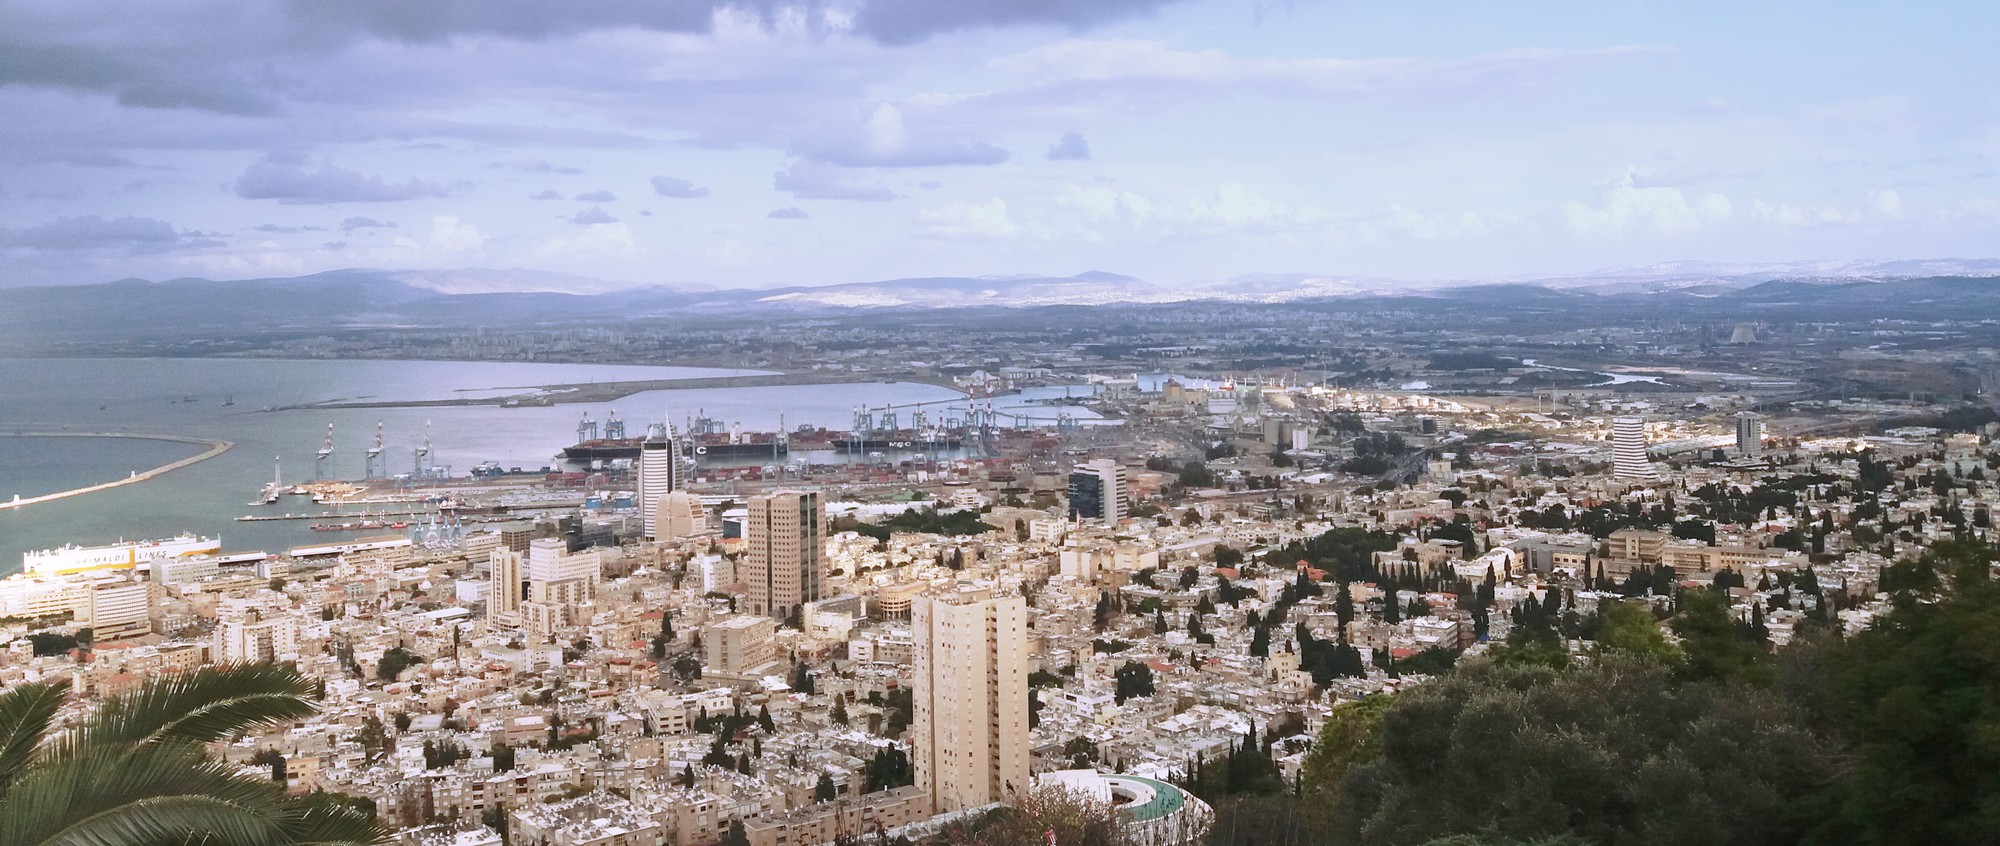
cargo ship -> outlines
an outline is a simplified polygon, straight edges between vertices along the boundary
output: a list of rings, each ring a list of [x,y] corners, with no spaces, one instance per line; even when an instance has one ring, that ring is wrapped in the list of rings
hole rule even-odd
[[[859,449],[864,450],[900,450],[957,449],[963,445],[962,438],[940,431],[885,431],[877,430],[857,440],[851,436],[831,440],[831,446],[837,450]]]
[[[789,433],[750,432],[703,425],[711,421],[695,420],[694,433],[677,437],[686,455],[697,460],[764,459],[784,458],[795,450],[825,449],[835,442],[834,432],[805,425]],[[567,461],[583,463],[638,459],[645,437],[635,438],[597,438],[584,440],[562,450],[562,458]]]
[[[184,533],[171,539],[127,542],[85,548],[73,544],[53,549],[26,552],[23,556],[23,573],[32,576],[58,576],[97,571],[136,569],[153,561],[172,558],[220,554],[221,546],[218,537],[200,537],[191,533]]]

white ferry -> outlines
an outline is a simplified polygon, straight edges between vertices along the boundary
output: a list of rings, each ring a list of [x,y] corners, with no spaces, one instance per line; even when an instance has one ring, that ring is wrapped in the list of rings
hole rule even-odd
[[[219,538],[184,533],[171,539],[117,543],[103,546],[83,547],[72,544],[53,549],[26,552],[23,556],[23,573],[32,576],[56,576],[107,570],[130,570],[160,559],[219,554],[221,549]]]

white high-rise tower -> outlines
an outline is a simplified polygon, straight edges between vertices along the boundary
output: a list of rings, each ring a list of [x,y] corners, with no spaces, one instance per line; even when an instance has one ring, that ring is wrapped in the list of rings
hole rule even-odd
[[[1747,411],[1736,414],[1736,449],[1742,456],[1756,456],[1761,454],[1763,446],[1763,419],[1761,415]]]
[[[651,430],[641,446],[638,486],[644,536],[650,540],[659,539],[661,527],[658,518],[662,499],[668,494],[683,487],[680,443],[668,423]]]
[[[1621,417],[1613,419],[1612,432],[1612,451],[1614,476],[1620,480],[1633,481],[1655,481],[1659,479],[1659,475],[1647,456],[1647,440],[1644,422],[1641,418]]]

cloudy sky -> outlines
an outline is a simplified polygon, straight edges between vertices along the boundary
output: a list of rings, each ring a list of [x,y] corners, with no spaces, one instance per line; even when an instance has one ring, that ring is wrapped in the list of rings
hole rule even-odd
[[[1163,283],[1293,271],[1422,279],[1554,274],[1679,260],[1750,261],[1993,256],[2000,222],[1999,4],[1743,0],[843,0],[712,2],[701,0],[300,0],[172,2],[0,0],[0,284],[293,275],[337,268],[529,268],[642,284],[805,285],[911,276],[1116,271]]]

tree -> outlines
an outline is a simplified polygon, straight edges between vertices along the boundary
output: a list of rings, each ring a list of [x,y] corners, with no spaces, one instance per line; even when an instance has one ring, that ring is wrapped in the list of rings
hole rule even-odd
[[[1147,664],[1136,661],[1127,661],[1114,672],[1115,691],[1114,696],[1116,703],[1122,704],[1129,698],[1152,695],[1155,691],[1153,672]]]
[[[1476,833],[1498,841],[1569,836],[1588,843],[1657,844],[1709,843],[1718,846],[1794,842],[1812,821],[1809,801],[1835,771],[1827,746],[1767,689],[1684,679],[1656,662],[1610,653],[1562,669],[1479,661],[1395,696],[1381,714],[1376,758],[1349,762],[1340,782],[1308,780],[1302,787],[1311,796],[1330,790],[1338,797],[1339,843],[1417,843],[1452,835]]]
[[[866,767],[866,793],[914,784],[914,773],[907,754],[898,746],[877,751]]]
[[[773,718],[772,718],[768,709],[768,705],[761,705],[757,717],[757,722],[762,729],[768,734],[775,734],[776,730]]]
[[[377,664],[377,674],[379,679],[385,682],[394,682],[402,671],[412,665],[422,662],[422,658],[397,645],[386,651]]]
[[[814,802],[822,803],[834,800],[838,795],[837,785],[828,773],[820,772],[814,790]]]
[[[1193,461],[1183,466],[1178,473],[1178,481],[1181,486],[1189,488],[1204,488],[1214,486],[1216,480],[1213,473],[1203,461]]]
[[[247,846],[380,843],[386,836],[369,812],[345,803],[287,797],[282,786],[268,779],[249,777],[207,756],[206,745],[250,730],[293,722],[313,714],[312,684],[290,667],[264,664],[205,667],[191,672],[151,677],[136,691],[106,699],[97,709],[66,729],[55,730],[55,720],[69,689],[66,682],[20,683],[0,694],[0,821],[0,844],[90,843],[99,846],[141,846],[209,840]]]
[[[1093,767],[1097,763],[1099,756],[1099,750],[1097,745],[1087,737],[1078,736],[1072,738],[1065,743],[1062,754],[1067,758],[1069,768],[1074,769],[1085,769]]]
[[[844,703],[844,699],[836,696],[830,714],[830,718],[834,723],[845,726],[849,725],[850,717]]]
[[[1649,610],[1650,606],[1641,601],[1613,601],[1600,599],[1598,610],[1601,621],[1595,640],[1601,649],[1621,651],[1626,654],[1651,659],[1671,668],[1682,666],[1684,658],[1680,647],[1668,640]]]
[[[493,761],[493,769],[495,773],[512,771],[515,767],[516,755],[514,748],[507,744],[501,743],[492,748],[489,754]]]
[[[275,750],[267,748],[259,751],[251,759],[251,763],[269,766],[272,781],[282,785],[288,782],[287,766],[284,756]]]
[[[1723,594],[1708,590],[1682,591],[1679,603],[1680,613],[1672,622],[1675,633],[1680,636],[1685,657],[1683,672],[1691,678],[1699,680],[1721,680],[1739,678],[1754,682],[1769,682],[1772,671],[1766,654],[1761,646],[1739,635],[1735,621],[1730,615],[1728,598]]]
[[[743,822],[739,819],[732,819],[720,842],[721,846],[750,846]]]
[[[1950,589],[1930,603],[1902,595],[1883,618],[1839,648],[1823,664],[1831,683],[1827,701],[1838,732],[1852,742],[1855,761],[1848,779],[1831,792],[1831,813],[1812,843],[2000,843],[2000,743],[2000,673],[1995,673],[1995,643],[2000,641],[2000,587],[1990,577],[1991,548],[1977,542],[1950,541],[1935,545],[1927,558],[1946,577]]]

